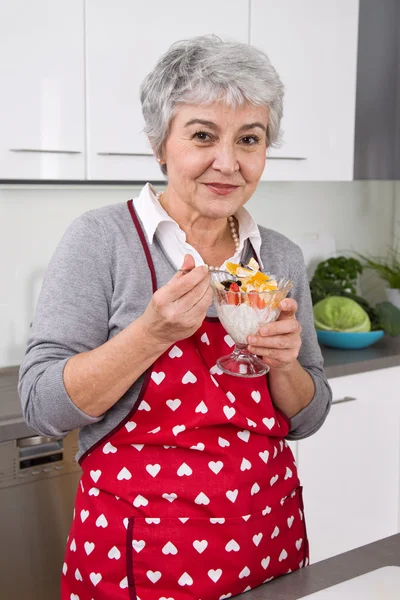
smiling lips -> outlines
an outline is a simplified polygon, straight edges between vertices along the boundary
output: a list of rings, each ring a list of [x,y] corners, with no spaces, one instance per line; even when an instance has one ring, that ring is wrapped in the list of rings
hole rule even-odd
[[[212,182],[213,183],[207,183],[205,184],[208,189],[214,193],[215,193],[219,195],[227,195],[229,194],[238,188],[238,186],[236,186],[228,184],[224,184]]]

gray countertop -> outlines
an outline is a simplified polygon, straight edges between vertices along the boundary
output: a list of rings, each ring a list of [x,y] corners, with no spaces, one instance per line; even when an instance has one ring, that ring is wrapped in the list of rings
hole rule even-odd
[[[328,378],[332,378],[396,366],[400,366],[400,336],[396,338],[385,336],[371,347],[360,350],[338,350],[321,346],[325,364],[325,371]],[[22,437],[30,436],[34,433],[26,427],[22,417],[20,403],[17,391],[18,366],[0,368],[0,442]]]
[[[246,600],[298,600],[308,595],[385,566],[400,566],[400,534],[395,535],[317,563],[288,575],[286,575],[259,587],[245,594]]]

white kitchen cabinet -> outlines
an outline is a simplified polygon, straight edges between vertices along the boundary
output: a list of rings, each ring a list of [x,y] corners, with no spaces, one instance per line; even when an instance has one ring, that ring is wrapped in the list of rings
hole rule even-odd
[[[131,0],[86,0],[87,97],[88,179],[121,180],[136,180],[163,179],[146,137],[142,132],[144,125],[142,118],[139,96],[139,87],[146,74],[150,72],[161,55],[176,41],[198,35],[214,33],[226,39],[231,38],[248,43],[248,0],[232,0],[228,3],[214,0],[204,0],[198,5],[182,0],[155,0],[135,6]]]
[[[84,179],[84,21],[83,0],[36,0],[32,3],[25,0],[0,0],[0,75],[1,83],[0,106],[0,179]]]
[[[250,43],[266,52],[285,85],[283,128],[283,144],[279,150],[270,150],[262,180],[339,180],[344,181],[353,179],[358,23],[359,0],[329,0],[322,2],[311,0],[251,0]]]
[[[314,436],[298,442],[297,457],[300,478],[304,489],[304,501],[307,527],[310,543],[310,562],[315,562],[399,532],[400,474],[400,399],[399,395],[400,367],[396,367],[331,379],[334,403],[325,424]]]

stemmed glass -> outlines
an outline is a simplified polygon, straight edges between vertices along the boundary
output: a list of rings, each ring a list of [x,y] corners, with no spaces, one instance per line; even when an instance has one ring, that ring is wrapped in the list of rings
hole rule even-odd
[[[210,271],[214,302],[219,320],[235,343],[235,347],[231,354],[220,357],[217,361],[218,367],[225,373],[236,376],[250,378],[264,375],[269,371],[269,367],[256,355],[248,351],[247,336],[257,334],[260,327],[278,319],[280,314],[279,303],[286,297],[293,285],[292,281],[286,278],[277,281],[278,290],[260,292],[254,291],[244,292],[227,290],[221,282],[226,281],[236,282],[238,278],[228,272],[218,270]],[[275,275],[270,275],[271,279],[276,279]]]

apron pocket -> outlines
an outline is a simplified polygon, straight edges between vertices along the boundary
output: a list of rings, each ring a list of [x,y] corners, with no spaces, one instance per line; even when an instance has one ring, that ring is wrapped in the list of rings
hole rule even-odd
[[[256,513],[239,517],[192,518],[155,518],[132,517],[129,522],[127,540],[127,557],[128,581],[132,600],[137,596],[143,600],[181,600],[190,598],[208,600],[227,598],[244,592],[285,573],[304,567],[307,556],[307,544],[300,486],[284,502]]]

